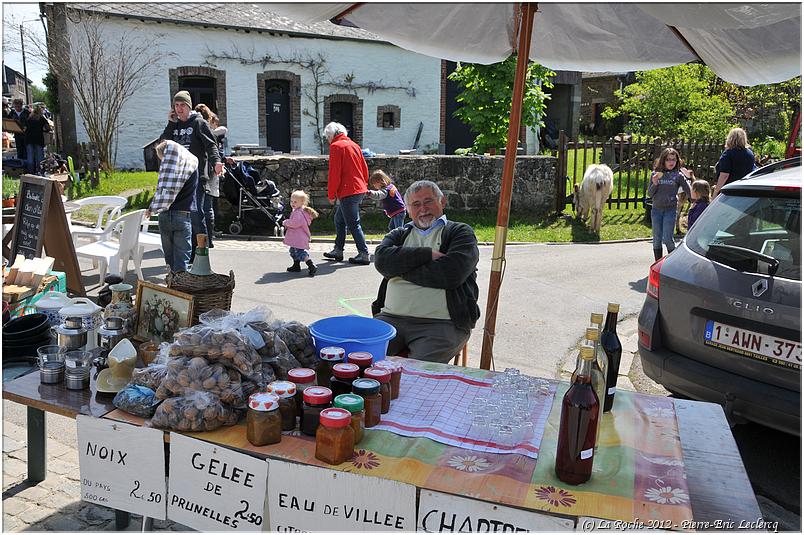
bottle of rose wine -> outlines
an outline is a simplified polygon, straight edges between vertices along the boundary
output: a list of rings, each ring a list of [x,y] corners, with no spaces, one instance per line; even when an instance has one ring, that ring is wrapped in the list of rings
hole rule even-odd
[[[594,359],[594,349],[590,346],[583,346],[580,351],[581,365],[572,385],[563,397],[556,457],[555,471],[558,478],[565,483],[576,485],[590,480],[593,465],[596,436],[600,412],[600,403],[592,385],[592,363]]]

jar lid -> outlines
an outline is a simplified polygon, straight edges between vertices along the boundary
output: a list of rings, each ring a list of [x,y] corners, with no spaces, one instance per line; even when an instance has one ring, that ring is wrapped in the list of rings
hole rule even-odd
[[[381,383],[388,383],[391,378],[391,371],[387,369],[379,368],[369,368],[364,371],[364,377],[375,379]]]
[[[345,351],[343,348],[335,346],[330,346],[321,349],[319,353],[320,359],[325,361],[334,362],[342,361],[345,355]]]
[[[360,370],[359,366],[357,364],[349,363],[340,363],[334,365],[332,369],[333,373],[336,378],[345,379],[353,379],[359,376]]]
[[[307,384],[313,382],[315,379],[315,372],[313,369],[305,368],[294,368],[288,371],[288,379],[292,381],[297,384]]]
[[[351,352],[347,357],[347,362],[356,364],[361,367],[364,368],[371,366],[373,358],[373,354],[366,352]]]
[[[70,299],[66,294],[55,291],[49,291],[44,293],[36,303],[37,310],[53,310],[57,311],[70,303]]]
[[[318,386],[313,386],[306,388],[303,392],[303,401],[309,404],[316,405],[327,403],[332,400],[332,392],[329,388]]]
[[[607,311],[610,313],[618,313],[619,311],[620,305],[616,303],[608,303],[607,307]]]
[[[321,411],[320,416],[320,423],[327,427],[339,428],[348,427],[351,423],[351,413],[347,410],[339,408],[329,408]]]
[[[373,368],[381,368],[389,370],[393,372],[399,372],[402,368],[402,364],[391,361],[386,360],[382,360],[373,364]]]
[[[59,313],[64,316],[82,316],[80,317],[90,316],[103,309],[88,299],[84,298],[72,298],[70,302],[60,309]]]
[[[267,385],[266,390],[268,392],[276,395],[280,398],[287,398],[295,396],[296,390],[296,386],[293,382],[287,381],[273,381]]]
[[[361,378],[355,380],[352,384],[353,393],[363,396],[377,394],[380,389],[380,384],[377,380],[369,378]]]
[[[334,407],[345,409],[353,413],[362,411],[364,408],[364,402],[362,397],[356,394],[342,394],[335,397],[334,402]]]
[[[248,405],[250,409],[257,411],[264,412],[276,410],[279,408],[279,397],[271,393],[263,392],[253,393],[249,398],[249,402]]]

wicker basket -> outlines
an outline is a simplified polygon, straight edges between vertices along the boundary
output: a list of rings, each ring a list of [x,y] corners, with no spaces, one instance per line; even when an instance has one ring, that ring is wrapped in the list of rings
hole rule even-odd
[[[192,295],[194,300],[192,325],[197,324],[199,315],[212,309],[230,310],[235,280],[233,271],[228,275],[215,274],[204,276],[194,275],[188,272],[172,272],[168,273],[166,280],[168,288]]]

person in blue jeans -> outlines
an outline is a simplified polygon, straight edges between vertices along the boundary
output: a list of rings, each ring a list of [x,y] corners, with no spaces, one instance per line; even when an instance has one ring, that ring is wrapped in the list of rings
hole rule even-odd
[[[27,120],[25,130],[26,156],[27,160],[26,162],[28,173],[40,174],[39,165],[44,160],[45,144],[45,133],[51,131],[49,123],[43,114],[44,104],[40,103],[35,103],[33,110]]]
[[[198,180],[198,159],[180,144],[169,140],[165,140],[156,146],[156,152],[161,161],[156,192],[145,215],[149,219],[152,215],[158,215],[159,227],[165,261],[172,272],[188,271],[192,248],[192,221],[191,214],[197,210],[196,195]]]
[[[654,167],[647,193],[653,202],[651,213],[654,258],[658,261],[662,256],[662,242],[666,247],[669,255],[675,248],[673,234],[678,200],[677,197],[679,186],[688,196],[692,195],[688,181],[694,177],[691,171],[683,167],[683,162],[678,152],[675,148],[668,147],[663,150]]]

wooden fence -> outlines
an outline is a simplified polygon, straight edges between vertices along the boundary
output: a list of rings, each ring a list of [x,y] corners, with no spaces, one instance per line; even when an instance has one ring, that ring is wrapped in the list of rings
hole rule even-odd
[[[572,192],[574,184],[581,182],[586,168],[593,163],[605,163],[614,171],[614,186],[612,194],[607,202],[608,207],[625,208],[642,208],[646,195],[651,173],[654,163],[664,148],[673,147],[678,150],[687,168],[692,169],[696,177],[715,183],[714,167],[723,150],[723,140],[715,141],[663,140],[656,138],[645,141],[633,141],[631,136],[615,136],[609,139],[595,138],[587,138],[582,141],[568,139],[564,131],[559,131],[558,166],[556,175],[557,199],[556,211],[563,211],[572,201]]]

